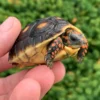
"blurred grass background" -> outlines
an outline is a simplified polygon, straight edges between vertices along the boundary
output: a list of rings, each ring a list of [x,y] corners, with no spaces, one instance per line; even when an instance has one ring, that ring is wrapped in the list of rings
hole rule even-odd
[[[18,18],[21,22],[22,23],[22,27],[24,27],[26,24],[36,20],[37,19],[44,18],[50,16],[58,16],[63,18],[68,21],[82,30],[88,39],[89,43],[89,48],[87,56],[85,57],[83,62],[82,63],[78,63],[74,60],[69,58],[69,59],[63,61],[64,65],[65,63],[66,71],[66,75],[64,79],[59,83],[58,83],[55,85],[53,87],[47,94],[43,99],[44,100],[96,100],[100,100],[100,0],[0,0],[0,23],[2,23],[6,18],[10,16],[14,16]],[[0,74],[1,78],[3,76],[6,76],[16,72],[16,70],[11,69],[7,71]]]

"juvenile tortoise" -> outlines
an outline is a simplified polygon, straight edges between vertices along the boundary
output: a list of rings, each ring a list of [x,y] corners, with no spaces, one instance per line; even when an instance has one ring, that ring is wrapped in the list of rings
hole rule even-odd
[[[49,18],[40,19],[35,22],[33,22],[26,26],[26,28],[22,30],[20,34],[14,44],[10,51],[9,56],[9,62],[13,64],[13,65],[20,66],[20,67],[31,66],[41,64],[45,64],[50,67],[52,67],[53,62],[56,61],[61,60],[70,56],[76,56],[79,61],[82,60],[83,56],[85,56],[85,53],[87,53],[88,45],[87,39],[86,39],[84,35],[79,29],[72,25],[67,21],[63,20],[62,18],[56,17],[47,17]]]

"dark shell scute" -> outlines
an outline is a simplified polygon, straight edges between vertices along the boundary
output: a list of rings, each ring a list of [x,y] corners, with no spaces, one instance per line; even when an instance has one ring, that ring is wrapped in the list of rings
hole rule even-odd
[[[23,50],[24,48],[23,43],[24,45],[23,41],[19,41],[21,42],[18,42],[14,45],[13,46],[9,53],[9,55],[16,55],[18,52]]]
[[[17,53],[22,50],[31,45],[33,46],[37,45],[37,44],[42,42],[48,39],[53,37],[55,35],[62,31],[62,28],[67,25],[68,25],[68,22],[64,21],[66,20],[61,19],[57,19],[57,17],[47,17],[49,18],[40,19],[35,22],[33,22],[27,25],[26,27],[29,26],[29,29],[25,32],[23,34],[23,30],[17,39],[12,49],[11,50],[11,55],[13,51],[13,56],[16,52]],[[38,28],[38,24],[39,25],[43,23],[47,23],[45,26]]]
[[[16,50],[15,49],[16,45],[13,45],[13,46],[9,53],[10,56],[9,57],[10,60],[12,56],[16,54]]]
[[[20,51],[24,50],[24,43],[25,42],[21,41],[17,43],[15,47],[16,51],[14,52],[18,53]]]
[[[30,26],[29,27],[29,29],[27,31],[23,33],[23,29],[21,32],[18,37],[16,41],[17,42],[21,41],[28,37],[31,29],[32,23],[28,24],[26,27]]]
[[[40,36],[38,37],[36,37],[35,40],[35,44],[37,44],[41,42],[43,40],[40,40]]]
[[[30,36],[30,37],[34,37],[32,38],[37,37],[43,35],[47,34],[46,33],[54,28],[54,25],[52,24],[48,24],[47,26],[40,29],[37,29],[37,28],[31,31]]]
[[[60,20],[59,19],[58,24],[69,24],[69,22],[68,21]]]
[[[24,47],[25,49],[26,47],[34,44],[33,41],[33,39],[29,37],[28,37],[23,40],[24,45],[23,43]]]
[[[46,40],[52,37],[58,33],[62,31],[60,30],[65,26],[67,25],[67,22],[61,19],[56,19],[56,17],[49,17],[49,18],[38,20],[37,24],[32,28],[34,29],[31,29],[30,33],[30,37],[31,37],[36,41],[38,40],[35,38],[39,38],[37,37],[41,36],[43,37],[43,39],[42,41]],[[42,23],[45,23],[46,21],[47,25],[45,27],[38,29],[37,26]],[[41,40],[40,38],[39,42],[35,42],[38,43],[41,42]]]

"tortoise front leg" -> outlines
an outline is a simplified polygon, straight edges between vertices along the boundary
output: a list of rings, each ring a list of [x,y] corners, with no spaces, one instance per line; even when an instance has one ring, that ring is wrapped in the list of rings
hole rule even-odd
[[[47,51],[48,51],[45,57],[45,59],[47,66],[52,67],[53,63],[53,61],[58,52],[63,49],[63,43],[61,38],[59,37],[56,38],[56,39],[51,42],[48,46]]]

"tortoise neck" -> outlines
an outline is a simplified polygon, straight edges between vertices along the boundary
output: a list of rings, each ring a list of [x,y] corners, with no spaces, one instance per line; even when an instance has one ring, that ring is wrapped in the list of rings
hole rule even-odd
[[[68,34],[67,36],[66,32],[65,32],[60,36],[63,42],[63,44],[67,46],[68,38]]]

